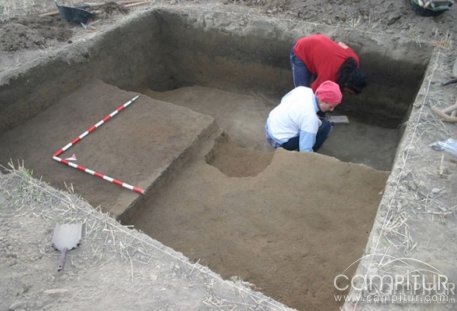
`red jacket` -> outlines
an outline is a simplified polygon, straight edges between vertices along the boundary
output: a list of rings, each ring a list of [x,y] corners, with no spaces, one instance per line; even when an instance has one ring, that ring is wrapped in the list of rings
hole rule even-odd
[[[311,86],[314,92],[323,81],[330,80],[336,83],[338,72],[340,67],[347,58],[352,57],[359,65],[359,58],[355,52],[350,48],[344,48],[326,36],[321,34],[317,34],[298,39],[294,47],[294,53],[296,57],[303,61],[306,66],[312,74],[317,76]]]

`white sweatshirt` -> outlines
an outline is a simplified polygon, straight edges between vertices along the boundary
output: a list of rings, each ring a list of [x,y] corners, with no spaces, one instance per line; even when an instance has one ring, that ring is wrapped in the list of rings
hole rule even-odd
[[[273,140],[272,144],[275,148],[285,143],[291,138],[299,136],[299,150],[303,152],[312,152],[316,139],[316,135],[321,122],[316,113],[319,110],[316,98],[311,88],[300,86],[287,93],[281,100],[280,104],[271,111],[267,119],[266,128],[267,136]]]

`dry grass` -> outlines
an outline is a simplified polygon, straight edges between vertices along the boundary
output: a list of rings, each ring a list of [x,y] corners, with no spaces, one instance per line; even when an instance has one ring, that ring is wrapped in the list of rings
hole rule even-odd
[[[435,31],[433,40],[431,42],[433,46],[448,50],[453,48],[453,44],[452,33],[448,30],[441,36],[439,35],[439,31],[437,28]]]

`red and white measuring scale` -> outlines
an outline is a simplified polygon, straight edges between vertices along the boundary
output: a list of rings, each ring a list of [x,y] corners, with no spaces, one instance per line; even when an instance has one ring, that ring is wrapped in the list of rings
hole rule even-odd
[[[104,124],[139,98],[139,94],[128,101],[106,116],[101,120],[92,126],[84,132],[62,148],[56,151],[53,155],[53,159],[56,161],[71,167],[102,179],[122,187],[128,189],[137,193],[144,194],[144,190],[141,188],[133,186],[129,184],[108,176],[104,174],[90,169],[65,159],[60,158],[59,156],[66,151],[79,142],[88,135]]]

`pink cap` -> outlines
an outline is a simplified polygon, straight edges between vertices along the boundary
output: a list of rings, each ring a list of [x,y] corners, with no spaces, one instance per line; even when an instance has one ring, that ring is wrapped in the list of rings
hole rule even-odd
[[[341,103],[342,99],[342,94],[340,90],[340,88],[338,84],[329,80],[328,80],[319,85],[319,86],[316,90],[315,94],[318,99],[322,102],[324,102],[334,105],[332,106],[336,106]]]

